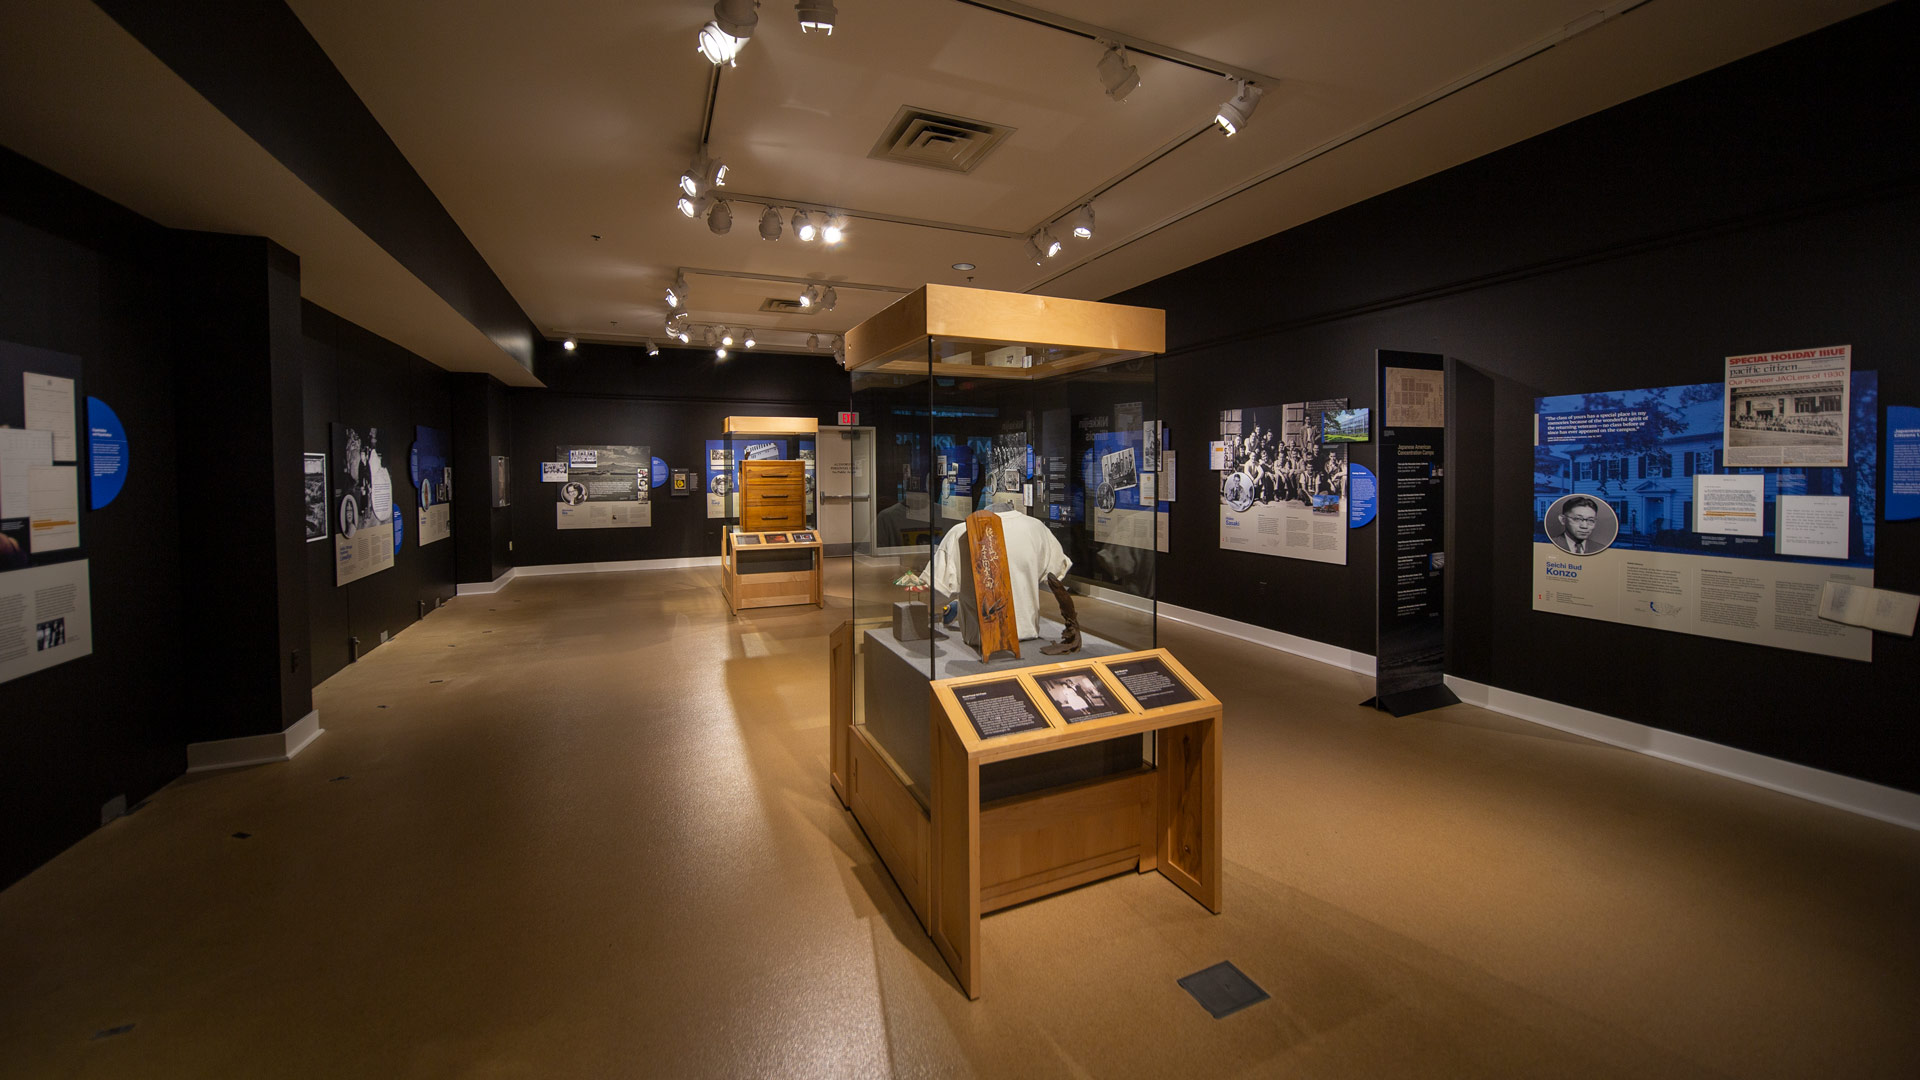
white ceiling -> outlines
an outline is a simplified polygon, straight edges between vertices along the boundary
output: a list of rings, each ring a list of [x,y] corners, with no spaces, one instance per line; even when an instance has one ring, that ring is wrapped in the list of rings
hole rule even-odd
[[[665,284],[688,267],[694,320],[762,328],[761,340],[798,347],[808,331],[837,334],[929,280],[1098,299],[1869,8],[1873,0],[1622,0],[1589,28],[1596,0],[1185,0],[1041,0],[1049,12],[1274,77],[1250,124],[1229,140],[1207,124],[1233,85],[1221,77],[1135,52],[1143,84],[1124,105],[1107,100],[1093,71],[1102,48],[1088,39],[957,0],[843,0],[833,36],[801,35],[788,0],[767,0],[738,66],[721,72],[712,116],[711,150],[730,164],[735,226],[723,237],[674,211],[675,179],[698,147],[711,69],[692,44],[712,5],[698,0],[291,0],[291,6],[542,332],[624,342],[659,335]],[[236,215],[220,181],[195,188],[188,169],[138,132],[220,130],[224,120],[84,0],[3,1],[13,45],[0,45],[4,98],[0,141],[167,224],[259,231],[302,253],[309,296],[447,366],[492,367],[491,342],[456,339],[423,287],[368,289],[353,266],[351,224],[292,225],[326,215],[291,192],[281,205]],[[906,104],[1017,129],[969,176],[868,159],[883,126]],[[844,209],[855,217],[841,246],[760,240],[752,197]],[[1038,268],[1024,258],[1022,237],[1097,192],[1098,234]],[[842,283],[836,311],[807,316],[760,313],[763,299],[798,295],[799,284],[739,275]],[[201,152],[250,161],[247,176],[278,167],[233,128]],[[139,123],[108,114],[134,101]]]

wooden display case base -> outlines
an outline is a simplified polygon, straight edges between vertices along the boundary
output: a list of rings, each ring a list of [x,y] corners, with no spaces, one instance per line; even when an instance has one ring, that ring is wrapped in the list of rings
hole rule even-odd
[[[951,684],[1005,677],[993,675],[933,683],[934,791],[916,791],[906,772],[853,721],[852,689],[858,660],[855,638],[864,627],[844,623],[831,637],[830,780],[970,999],[979,997],[979,918],[985,914],[1128,871],[1158,871],[1212,912],[1220,911],[1220,704],[1162,649],[1101,659],[1102,664],[1138,657],[1158,658],[1198,691],[1196,700],[1163,709],[1130,706],[1126,714],[1069,726],[1049,709],[1050,730],[1027,733],[1015,742],[972,739],[953,724]],[[1152,732],[1158,765],[987,802],[980,802],[980,765],[1101,738]],[[1021,670],[1034,673],[1090,666],[1088,660]]]
[[[737,533],[723,534],[721,589],[732,614],[746,609],[807,604],[822,606],[823,544],[816,539],[811,542],[749,545],[736,543]],[[804,569],[789,569],[797,563],[804,563]]]

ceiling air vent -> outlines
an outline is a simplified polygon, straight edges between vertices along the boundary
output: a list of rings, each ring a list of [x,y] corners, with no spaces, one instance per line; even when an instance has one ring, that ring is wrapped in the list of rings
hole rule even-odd
[[[871,158],[968,174],[1016,129],[904,105],[891,120],[870,153]]]
[[[758,311],[786,315],[811,315],[816,313],[818,308],[814,306],[802,306],[797,298],[775,297],[765,297]]]

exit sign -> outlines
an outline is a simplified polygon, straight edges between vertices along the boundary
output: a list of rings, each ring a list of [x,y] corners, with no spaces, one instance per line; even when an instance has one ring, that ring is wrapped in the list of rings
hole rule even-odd
[[[858,426],[858,412],[840,412],[838,415],[838,422],[839,426]]]

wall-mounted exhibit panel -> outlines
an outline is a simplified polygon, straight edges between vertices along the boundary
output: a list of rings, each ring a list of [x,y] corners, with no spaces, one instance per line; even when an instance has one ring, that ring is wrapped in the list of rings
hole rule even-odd
[[[1349,400],[1340,398],[1273,406],[1225,409],[1219,415],[1219,437],[1225,455],[1216,463],[1220,473],[1220,548],[1343,565],[1347,562],[1348,503],[1348,438],[1325,436],[1329,420],[1348,412]]]
[[[453,480],[449,442],[445,431],[429,427],[416,427],[414,443],[409,455],[409,471],[416,491],[417,544],[424,546],[446,539],[451,535]]]
[[[335,467],[331,521],[334,532],[335,584],[344,585],[392,567],[400,539],[397,534],[389,456],[393,451],[378,427],[337,424],[331,425],[332,457]]]
[[[1825,585],[1873,586],[1876,539],[1878,412],[1878,373],[1825,365],[1805,393],[1753,388],[1764,376],[1729,365],[1729,382],[1542,397],[1536,401],[1533,507],[1533,609],[1865,661],[1872,657],[1872,631],[1818,617]],[[1730,417],[1739,417],[1745,441],[1778,458],[1810,443],[1819,461],[1839,454],[1847,463],[1837,467],[1752,467],[1727,464],[1757,451],[1735,447]]]
[[[652,455],[645,445],[557,445],[553,463],[542,463],[542,481],[554,484],[555,526],[559,530],[649,527],[652,523]]]
[[[81,522],[80,358],[53,351],[0,342],[0,683],[92,653],[92,600]]]

